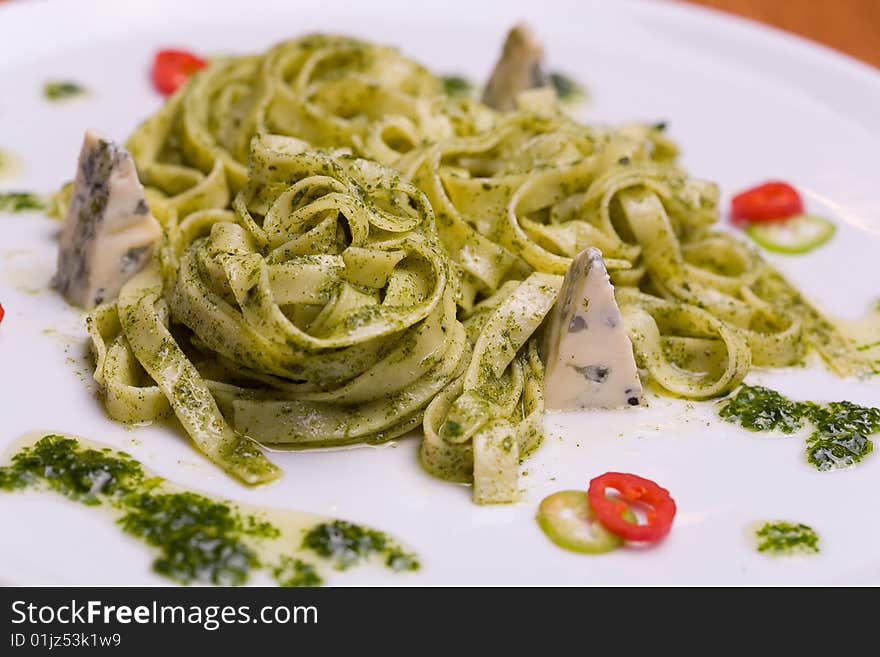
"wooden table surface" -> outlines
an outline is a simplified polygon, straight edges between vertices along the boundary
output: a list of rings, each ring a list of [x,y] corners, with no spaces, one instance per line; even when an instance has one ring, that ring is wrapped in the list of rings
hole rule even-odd
[[[772,25],[824,44],[880,68],[880,0],[681,0],[718,9]]]

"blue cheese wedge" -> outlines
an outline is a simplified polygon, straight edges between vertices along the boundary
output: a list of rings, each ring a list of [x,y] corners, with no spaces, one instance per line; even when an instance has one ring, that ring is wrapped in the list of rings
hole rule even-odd
[[[546,86],[547,80],[542,69],[543,47],[529,26],[521,23],[513,27],[506,37],[501,56],[495,66],[483,94],[483,101],[492,108],[504,111],[515,109],[517,102],[517,96],[523,91]]]
[[[115,299],[122,285],[148,262],[155,244],[161,236],[161,227],[151,213],[131,155],[122,147],[90,129],[85,135],[70,203],[61,233],[56,272],[52,283],[72,304],[88,309],[103,302]]]
[[[610,409],[639,405],[642,401],[642,390],[630,340],[626,332],[602,255],[598,249],[591,247],[576,256],[567,272],[545,334],[544,351],[546,365],[545,382],[545,403],[548,410],[568,411],[601,408]]]

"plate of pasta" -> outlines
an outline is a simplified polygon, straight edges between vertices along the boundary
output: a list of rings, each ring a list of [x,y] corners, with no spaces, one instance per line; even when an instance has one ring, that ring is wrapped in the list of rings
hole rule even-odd
[[[879,458],[871,452],[880,425],[880,301],[877,290],[880,205],[873,164],[879,145],[880,76],[876,71],[796,38],[710,12],[668,3],[559,3],[540,13],[525,2],[455,11],[447,3],[339,2],[329,8],[264,0],[242,7],[225,1],[133,4],[120,14],[112,3],[13,3],[0,9],[0,244],[0,371],[3,377],[0,580],[13,584],[552,585],[877,583],[880,530],[859,520],[877,512]]]

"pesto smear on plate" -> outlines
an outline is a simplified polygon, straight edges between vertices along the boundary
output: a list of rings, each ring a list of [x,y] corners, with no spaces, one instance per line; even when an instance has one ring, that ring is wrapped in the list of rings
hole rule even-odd
[[[866,407],[847,401],[820,403],[809,401],[792,401],[776,391],[759,386],[743,385],[735,395],[725,401],[719,411],[719,416],[726,421],[737,424],[750,431],[779,431],[785,434],[793,434],[809,423],[813,430],[806,439],[806,453],[808,462],[822,472],[854,465],[873,451],[873,444],[869,436],[880,431],[880,408]]]
[[[38,195],[27,192],[17,192],[0,192],[0,212],[16,213],[21,212],[42,210],[44,207],[44,202]]]
[[[151,473],[127,453],[57,434],[48,434],[14,452],[8,465],[0,466],[0,490],[9,492],[27,489],[51,490],[81,504],[110,510],[121,530],[150,546],[155,554],[151,567],[157,573],[182,584],[242,585],[261,570],[281,586],[317,586],[323,584],[322,568],[345,569],[356,564],[378,562],[394,571],[411,571],[419,569],[419,561],[383,532],[340,520],[332,520],[293,511],[272,510],[232,503],[189,491]]]
[[[784,521],[768,522],[755,531],[758,542],[757,547],[758,551],[775,555],[810,554],[819,552],[819,538],[816,532],[809,526],[801,523],[795,523]]]
[[[68,80],[58,80],[56,81],[49,81],[44,84],[43,92],[46,99],[55,102],[82,96],[87,94],[86,88],[76,82]]]

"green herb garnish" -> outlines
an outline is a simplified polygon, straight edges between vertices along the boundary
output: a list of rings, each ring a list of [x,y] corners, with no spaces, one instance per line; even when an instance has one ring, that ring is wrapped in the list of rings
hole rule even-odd
[[[880,431],[880,409],[861,406],[847,401],[833,402],[825,404],[792,401],[775,391],[758,386],[743,385],[734,397],[728,399],[719,411],[719,416],[729,422],[735,423],[751,431],[775,430],[791,435],[808,421],[815,428],[806,440],[807,461],[821,471],[831,470],[856,464],[873,451],[873,444],[869,436]]]
[[[323,579],[318,573],[314,566],[304,561],[284,555],[277,566],[272,569],[272,574],[279,586],[286,587],[310,587],[321,586],[323,583]]]
[[[789,435],[803,426],[806,408],[804,404],[793,402],[774,390],[759,386],[743,385],[734,397],[728,399],[719,411],[719,416],[727,421],[738,424],[744,428],[754,432],[777,430]]]
[[[559,72],[552,72],[547,75],[548,80],[555,91],[560,101],[574,100],[583,96],[583,88],[569,76]]]
[[[456,75],[442,76],[441,81],[443,85],[444,92],[451,98],[460,98],[472,95],[475,87],[473,83],[464,77]]]
[[[0,212],[16,212],[40,210],[44,209],[44,203],[40,196],[32,193],[24,192],[9,192],[5,193],[0,193]]]
[[[419,569],[420,565],[418,559],[412,554],[404,552],[398,548],[392,548],[387,554],[385,562],[388,567],[395,571],[415,571]]]
[[[156,572],[184,583],[199,582],[223,585],[239,585],[246,581],[251,570],[260,565],[255,552],[239,539],[243,531],[240,519],[227,505],[218,503],[195,493],[186,492],[174,494],[139,494],[126,501],[127,513],[118,521],[124,530],[158,548],[160,552],[153,565]]]
[[[49,81],[44,84],[43,92],[46,98],[53,101],[63,100],[87,94],[87,92],[85,88],[77,83],[70,81]]]
[[[90,449],[81,449],[77,441],[57,435],[47,435],[28,448],[15,455],[10,466],[0,467],[0,488],[10,489],[23,487],[39,481],[45,482],[50,488],[72,499],[91,505],[101,505],[100,496],[120,495],[126,493],[143,478],[143,471],[135,460],[113,456],[106,452]]]
[[[817,430],[807,439],[808,461],[820,470],[828,470],[852,465],[860,461],[873,450],[873,443],[867,436],[880,431],[880,409],[864,407],[845,401],[811,407],[810,418]]]
[[[378,555],[385,557],[386,565],[395,570],[417,570],[420,566],[414,556],[406,553],[383,533],[348,522],[340,520],[331,522],[319,524],[307,532],[303,539],[302,547],[313,551],[324,558],[331,559],[338,570],[345,570],[359,561]]]
[[[818,536],[812,528],[801,523],[782,522],[766,523],[755,532],[758,539],[758,552],[767,552],[779,555],[788,555],[796,553],[819,553]]]

